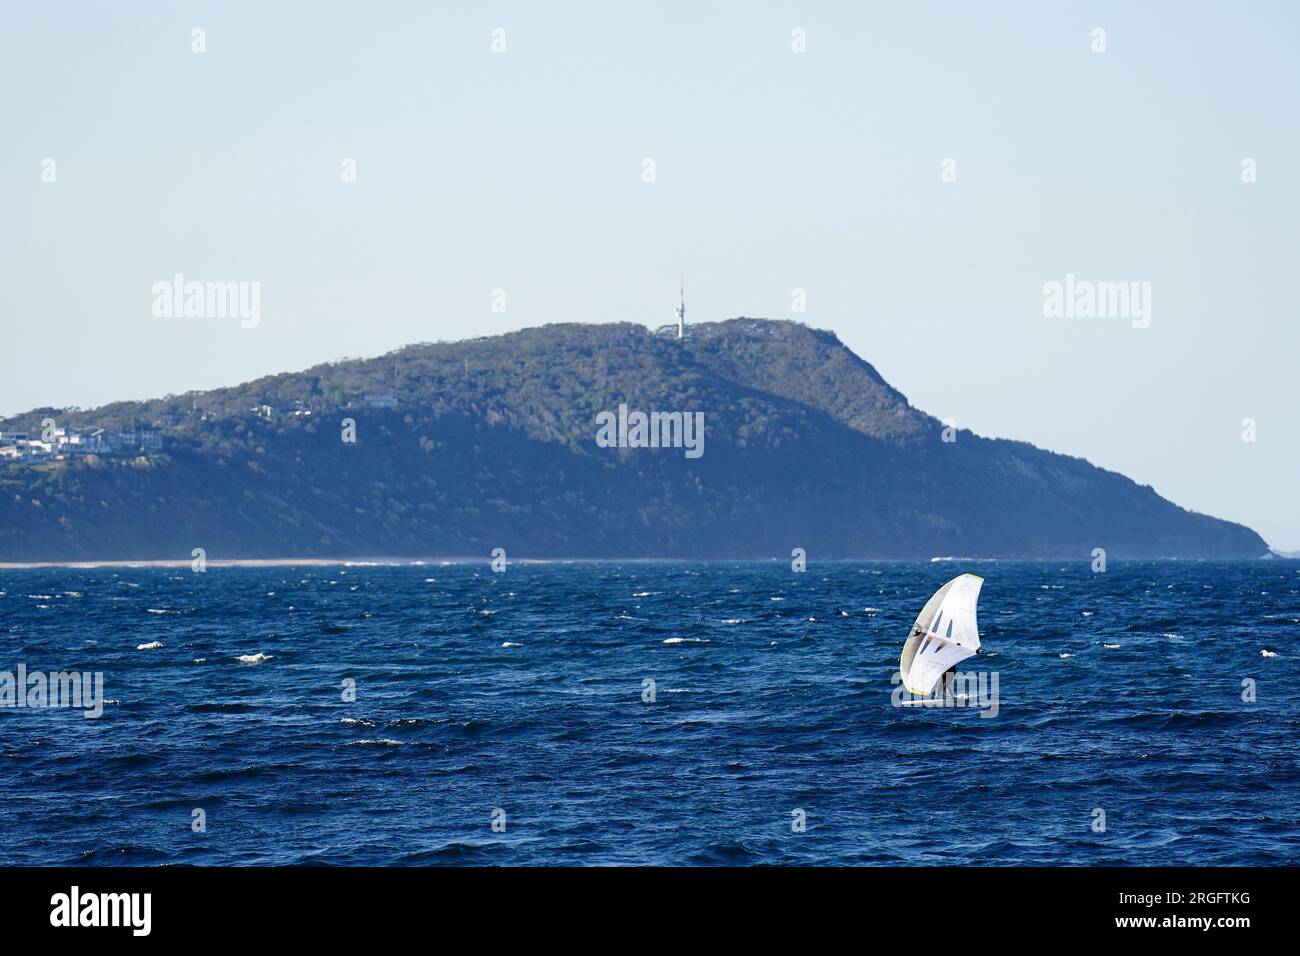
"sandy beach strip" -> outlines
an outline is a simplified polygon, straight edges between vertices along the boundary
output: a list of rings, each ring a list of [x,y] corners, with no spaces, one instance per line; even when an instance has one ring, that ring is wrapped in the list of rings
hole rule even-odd
[[[417,566],[435,564],[456,564],[489,563],[491,558],[458,558],[321,558],[207,559],[204,565],[208,568],[318,567],[333,566]],[[187,569],[192,567],[194,559],[138,560],[117,560],[28,562],[0,562],[0,570],[15,570],[48,568],[79,569],[126,568],[137,569],[156,568]]]

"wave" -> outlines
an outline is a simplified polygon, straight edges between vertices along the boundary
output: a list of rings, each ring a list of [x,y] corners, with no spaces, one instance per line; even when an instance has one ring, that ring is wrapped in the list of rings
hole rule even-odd
[[[186,706],[185,710],[190,713],[245,713],[253,711],[257,708],[253,704],[242,702],[201,702]]]
[[[1234,689],[1255,659],[1256,677],[1285,676],[1300,654],[1283,651],[1296,627],[1298,574],[1279,584],[1249,562],[1115,565],[1120,574],[1091,576],[1082,560],[1061,574],[1057,562],[1000,563],[980,601],[987,661],[970,666],[1002,670],[1003,709],[995,720],[980,720],[974,709],[891,708],[889,683],[905,634],[942,564],[894,562],[795,577],[784,562],[751,566],[706,564],[703,578],[638,566],[637,591],[662,591],[666,602],[630,597],[628,575],[580,566],[521,570],[513,599],[500,579],[471,567],[439,570],[436,593],[427,568],[364,570],[328,587],[322,574],[250,569],[205,577],[198,602],[192,576],[139,570],[140,594],[98,572],[0,574],[0,632],[20,660],[107,670],[105,692],[124,698],[97,723],[72,714],[80,740],[65,737],[49,720],[10,721],[0,739],[0,758],[23,769],[33,799],[0,804],[0,827],[33,835],[0,853],[0,862],[49,865],[99,847],[93,862],[151,865],[159,861],[122,852],[128,841],[152,844],[155,836],[120,827],[123,806],[144,803],[146,813],[225,812],[242,807],[266,826],[225,828],[219,841],[158,842],[172,863],[239,865],[243,863],[637,865],[735,864],[838,865],[889,862],[1103,865],[1284,863],[1296,855],[1288,801],[1300,778],[1294,757],[1300,705],[1295,695],[1275,694],[1263,706],[1240,706]],[[893,813],[900,791],[940,785],[945,776],[962,779],[929,823]],[[709,793],[707,827],[673,829],[675,793]],[[1126,806],[1128,839],[1087,834],[1087,808]],[[512,805],[510,834],[493,840],[485,811],[497,803]],[[46,615],[26,593],[59,595],[71,585],[85,595],[42,602],[78,614]],[[228,649],[257,640],[275,646],[280,667],[241,669],[273,653]],[[78,818],[56,797],[78,787],[97,795]],[[363,690],[358,703],[340,703],[337,682],[349,673]],[[808,808],[808,838],[789,838],[789,811]],[[1086,798],[1082,838],[1055,839]],[[438,819],[394,811],[420,805],[440,793]],[[656,677],[659,703],[642,708],[640,682]],[[148,623],[145,608],[170,609],[185,621]],[[847,806],[827,840],[820,813]],[[674,785],[657,788],[637,784],[650,770]],[[157,638],[169,652],[126,652]],[[1166,829],[1187,839],[1151,850]],[[767,808],[768,791],[790,793],[789,801]],[[1068,582],[1064,599],[1039,585]],[[475,614],[500,601],[499,620]],[[1138,652],[1151,656],[1150,669],[1133,668]],[[836,628],[803,628],[810,615]],[[181,672],[153,681],[164,664]],[[538,682],[557,690],[538,700]]]

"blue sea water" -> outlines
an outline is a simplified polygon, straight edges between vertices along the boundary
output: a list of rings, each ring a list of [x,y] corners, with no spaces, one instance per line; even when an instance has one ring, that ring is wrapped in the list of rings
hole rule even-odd
[[[68,709],[0,709],[0,864],[41,864],[1292,864],[1300,862],[1299,698],[1300,563],[1115,563],[1095,574],[1086,562],[815,563],[798,575],[786,564],[513,564],[502,574],[481,565],[335,566],[211,569],[45,569],[0,571],[0,669],[103,671],[108,704],[99,720]],[[893,706],[891,681],[904,637],[925,599],[946,580],[968,569],[987,578],[978,606],[985,654],[964,666],[998,674],[999,712]],[[355,680],[356,701],[344,700],[344,680]]]

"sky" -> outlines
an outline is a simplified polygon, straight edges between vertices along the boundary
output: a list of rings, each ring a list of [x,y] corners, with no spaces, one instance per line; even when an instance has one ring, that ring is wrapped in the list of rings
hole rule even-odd
[[[1292,3],[654,3],[52,3],[8,5],[0,15],[0,324],[0,416],[40,406],[86,406],[216,387],[345,357],[378,355],[412,342],[463,339],[560,321],[670,323],[682,275],[690,320],[784,317],[833,331],[921,409],[983,435],[1020,439],[1121,472],[1187,508],[1251,525],[1276,549],[1300,549],[1296,275],[1300,140],[1300,10]],[[254,328],[234,318],[158,318],[153,287],[179,273],[188,280],[259,282],[262,310]],[[1149,323],[1127,316],[1045,315],[1045,283],[1134,282],[1149,290]]]

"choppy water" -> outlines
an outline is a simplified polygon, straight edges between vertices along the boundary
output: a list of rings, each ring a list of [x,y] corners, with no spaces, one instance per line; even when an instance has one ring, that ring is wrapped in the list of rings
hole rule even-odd
[[[873,864],[1271,864],[1300,862],[1300,773],[1297,766],[1300,564],[1276,562],[1115,564],[1095,575],[1086,563],[815,564],[799,575],[786,564],[598,565],[427,566],[184,570],[33,570],[0,572],[0,669],[104,671],[108,704],[98,721],[69,710],[0,709],[0,863],[207,864]],[[986,576],[979,616],[987,655],[967,664],[999,675],[1000,713],[893,707],[891,679],[904,635],[924,600],[944,581],[967,569]],[[1256,681],[1256,703],[1242,701],[1244,679]],[[807,831],[792,832],[793,810],[806,812]],[[193,809],[206,813],[206,833],[192,831]],[[356,680],[357,701],[342,700],[344,679]],[[505,811],[506,832],[492,831],[493,809]],[[655,702],[642,701],[644,679],[655,680]],[[1093,832],[1096,808],[1106,812],[1106,832]]]

